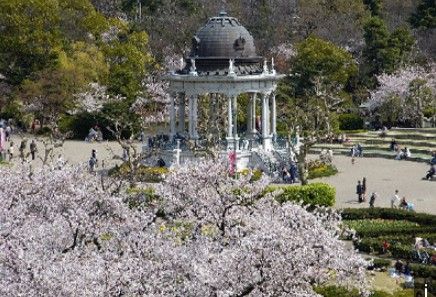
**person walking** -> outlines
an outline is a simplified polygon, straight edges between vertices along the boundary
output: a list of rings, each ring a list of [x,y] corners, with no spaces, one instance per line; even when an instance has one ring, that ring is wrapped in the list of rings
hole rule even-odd
[[[91,156],[88,162],[89,166],[89,169],[90,173],[94,173],[97,166],[98,160],[96,154],[96,150],[94,149],[92,149],[91,154]]]
[[[30,144],[30,153],[33,161],[34,159],[35,161],[35,157],[37,150],[37,146],[35,140],[32,140]]]
[[[27,140],[25,139],[23,139],[20,144],[19,148],[20,156],[21,159],[24,163],[24,160],[26,157],[24,153],[25,150],[27,145]]]
[[[436,170],[435,165],[432,164],[430,168],[427,172],[425,179],[427,180],[431,180],[436,173]]]
[[[369,203],[370,207],[370,208],[374,208],[375,201],[377,197],[377,193],[375,192],[374,191],[371,195]]]
[[[8,151],[9,157],[9,161],[13,161],[12,160],[14,156],[15,146],[13,141],[11,141],[10,144]]]
[[[357,183],[356,189],[356,193],[358,196],[358,201],[359,203],[363,202],[362,196],[363,194],[363,190],[362,185],[360,180],[358,180]]]
[[[398,196],[399,191],[397,190],[395,190],[395,194],[392,196],[391,201],[391,208],[395,208],[399,207],[397,205],[400,199],[399,198],[399,194]]]

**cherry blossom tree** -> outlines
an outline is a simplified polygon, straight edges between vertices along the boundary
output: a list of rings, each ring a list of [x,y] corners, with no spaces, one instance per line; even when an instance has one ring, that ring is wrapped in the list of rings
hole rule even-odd
[[[263,194],[268,181],[264,178],[257,182],[250,181],[250,176],[235,179],[230,177],[225,163],[208,160],[173,170],[163,184],[157,186],[153,195],[151,191],[135,191],[131,195],[118,180],[106,180],[73,167],[35,169],[31,175],[26,167],[0,169],[3,181],[0,186],[0,295],[7,296],[183,296],[318,296],[311,287],[330,281],[347,286],[359,288],[365,295],[367,285],[365,275],[366,262],[337,238],[340,232],[340,215],[333,210],[321,209],[311,212],[301,205],[290,203],[280,204],[270,195]]]
[[[436,66],[434,63],[427,68],[417,67],[412,67],[404,68],[392,74],[383,74],[377,77],[379,87],[371,93],[371,97],[369,101],[369,107],[373,114],[377,115],[381,113],[384,105],[387,105],[391,111],[394,109],[398,109],[398,116],[397,121],[404,122],[410,122],[416,126],[421,128],[424,118],[423,110],[427,107],[436,106],[436,78],[435,74]],[[402,107],[396,108],[396,106]]]

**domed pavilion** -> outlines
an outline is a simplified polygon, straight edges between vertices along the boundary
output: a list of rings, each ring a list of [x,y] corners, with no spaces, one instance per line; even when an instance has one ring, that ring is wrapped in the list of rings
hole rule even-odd
[[[217,121],[218,114],[214,107],[226,105],[226,145],[223,150],[238,152],[238,166],[245,167],[250,165],[252,151],[261,150],[265,152],[271,152],[274,148],[273,141],[276,137],[276,104],[275,93],[277,81],[283,77],[275,72],[273,59],[269,63],[262,57],[257,55],[253,37],[248,31],[236,18],[228,16],[226,12],[221,12],[219,16],[210,18],[206,24],[193,36],[191,52],[181,63],[180,69],[168,75],[169,89],[172,96],[170,108],[170,134],[172,138],[182,135],[188,139],[198,141],[204,137],[198,133],[198,102],[199,96],[206,97],[210,105],[210,114],[212,121]],[[246,113],[246,128],[243,135],[239,135],[237,116],[238,112],[238,97],[242,94],[250,95]],[[261,105],[260,112],[256,108],[257,103]]]

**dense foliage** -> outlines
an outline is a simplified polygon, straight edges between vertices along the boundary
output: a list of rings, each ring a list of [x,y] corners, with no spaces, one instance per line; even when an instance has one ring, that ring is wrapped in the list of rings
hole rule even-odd
[[[360,130],[364,128],[364,121],[362,117],[357,114],[351,114],[347,113],[349,114],[340,114],[338,117],[339,125],[339,129],[342,130]]]
[[[65,115],[69,116],[84,97],[75,95],[89,92],[89,83],[97,83],[105,87],[109,94],[126,98],[128,102],[123,108],[125,115],[136,101],[146,106],[140,110],[147,123],[165,121],[169,99],[154,92],[156,82],[155,71],[161,72],[177,68],[182,55],[188,54],[190,38],[207,18],[217,14],[223,7],[218,3],[203,0],[151,1],[112,0],[108,1],[78,0],[23,1],[12,0],[0,2],[0,115],[27,124],[35,117],[43,121],[53,122]],[[426,66],[434,61],[434,28],[435,12],[434,1],[425,0],[400,2],[391,0],[342,0],[329,3],[320,0],[300,1],[245,1],[227,2],[224,8],[232,15],[238,17],[253,35],[260,55],[276,58],[278,71],[290,75],[281,86],[278,98],[280,110],[279,126],[286,130],[292,129],[298,121],[302,130],[332,132],[335,125],[332,112],[344,113],[357,113],[359,104],[367,100],[368,93],[381,84],[376,75],[391,74],[410,65]],[[388,124],[418,125],[417,121],[405,122],[394,117]],[[426,109],[427,118],[434,114],[433,109]]]

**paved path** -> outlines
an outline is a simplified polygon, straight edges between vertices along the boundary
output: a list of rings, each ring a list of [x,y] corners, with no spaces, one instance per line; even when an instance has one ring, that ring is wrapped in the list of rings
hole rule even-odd
[[[380,195],[375,206],[390,207],[390,199],[397,188],[401,197],[405,196],[408,201],[414,203],[417,211],[436,214],[436,181],[426,181],[422,179],[428,169],[428,165],[421,163],[374,158],[359,158],[353,166],[349,157],[339,155],[334,157],[334,163],[340,172],[336,175],[331,177],[314,180],[328,183],[336,187],[337,195],[337,202],[335,207],[339,208],[350,207],[368,207],[368,203],[357,204],[357,198],[355,191],[357,180],[361,180],[363,177],[367,177],[368,193],[375,191]],[[82,141],[66,141],[63,147],[55,150],[55,161],[58,154],[62,154],[65,160],[72,164],[87,164],[92,149],[96,149],[99,161],[105,160],[106,168],[120,162],[112,159],[113,154],[121,155],[122,151],[119,145],[115,142],[90,143]],[[16,155],[18,155],[18,148],[21,138],[14,137]],[[43,145],[38,139],[37,142],[40,156],[43,151]],[[34,162],[36,166],[42,162],[38,160]],[[32,138],[28,136],[28,146]],[[139,150],[141,143],[137,143]],[[29,152],[29,146],[25,151]],[[311,156],[313,159],[317,156]],[[17,162],[17,156],[15,162]]]
[[[366,176],[369,196],[372,191],[379,193],[379,197],[374,206],[383,207],[390,207],[390,198],[393,196],[395,189],[398,189],[400,197],[405,196],[407,201],[414,203],[415,207],[418,212],[424,212],[436,214],[436,181],[427,181],[422,179],[429,167],[427,164],[407,161],[399,161],[375,158],[360,158],[356,159],[356,163],[352,166],[350,157],[342,156],[334,156],[334,165],[338,168],[339,172],[337,175],[325,178],[316,179],[315,181],[320,181],[328,183],[336,187],[337,195],[337,201],[335,207],[339,208],[352,207],[368,207],[368,202],[359,204],[357,201],[356,188],[357,180],[361,180]]]
[[[122,150],[120,146],[117,142],[111,141],[112,142],[104,141],[99,143],[97,142],[91,142],[93,143],[83,141],[67,140],[61,148],[55,148],[54,153],[54,161],[56,161],[59,154],[62,154],[64,160],[71,164],[88,164],[91,154],[92,149],[96,149],[99,162],[104,161],[106,168],[120,162],[119,160],[114,160],[113,156],[115,155],[122,156]],[[44,146],[42,143],[40,138],[36,138],[37,148],[38,147],[37,160],[32,163],[37,166],[41,165],[42,161],[38,157],[43,157],[44,151]],[[19,151],[18,149],[21,141],[21,137],[16,136],[12,138],[15,144],[15,158],[14,162],[19,162]],[[27,144],[26,153],[30,152],[29,145],[32,139],[36,139],[26,134]],[[138,141],[136,144],[139,150],[141,149],[141,145]],[[9,142],[6,147],[9,148]]]

